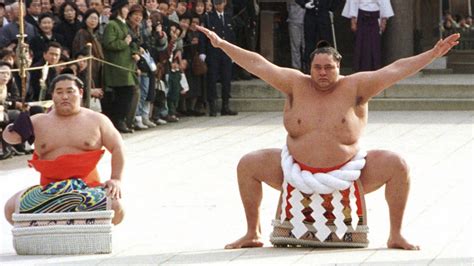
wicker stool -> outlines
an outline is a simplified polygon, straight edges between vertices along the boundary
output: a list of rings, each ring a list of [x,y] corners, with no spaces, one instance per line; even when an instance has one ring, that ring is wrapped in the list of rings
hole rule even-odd
[[[114,215],[114,210],[101,211],[58,213],[24,214],[13,213],[14,228],[12,230],[14,247],[18,255],[55,255],[78,254],[87,254],[112,253],[112,230],[113,226],[111,222]]]
[[[270,237],[270,242],[277,247],[367,247],[369,242],[367,238],[368,228],[364,194],[362,190],[362,185],[358,179],[351,187],[345,191],[337,191],[332,194],[328,194],[322,195],[318,194],[308,195],[301,192],[285,182],[283,186],[282,196],[280,200],[279,209],[282,211],[277,211],[276,219],[272,223],[274,229]]]

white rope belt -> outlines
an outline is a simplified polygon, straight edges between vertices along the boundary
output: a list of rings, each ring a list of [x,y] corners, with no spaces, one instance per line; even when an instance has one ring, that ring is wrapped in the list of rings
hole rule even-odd
[[[325,173],[320,173],[312,174],[311,172],[304,170],[302,171],[300,166],[296,163],[295,163],[293,158],[289,153],[287,146],[285,145],[282,150],[281,157],[281,163],[285,179],[288,183],[302,192],[308,194],[318,193],[319,194],[329,194],[339,190],[345,190],[349,188],[355,180],[359,178],[361,171],[365,165],[365,158],[367,154],[365,151],[359,151],[354,158],[339,169]]]
[[[335,217],[334,223],[337,228],[335,232],[337,236],[341,239],[348,230],[344,222],[343,206],[341,202],[342,198],[341,190],[351,189],[349,195],[352,223],[352,228],[356,228],[358,221],[354,182],[360,177],[361,170],[365,165],[365,158],[367,154],[365,151],[359,151],[351,160],[338,169],[327,173],[318,173],[314,174],[301,168],[289,153],[287,146],[282,147],[281,160],[281,164],[284,175],[282,203],[281,221],[286,220],[286,209],[288,193],[287,186],[289,184],[295,188],[292,192],[288,201],[292,207],[290,211],[292,215],[290,222],[293,226],[292,233],[296,238],[300,238],[309,231],[304,222],[305,217],[302,211],[304,207],[301,201],[305,198],[301,193],[311,194],[311,201],[310,206],[313,211],[311,215],[316,222],[312,225],[317,229],[316,236],[321,242],[325,241],[331,232],[331,230],[326,224],[327,220],[324,215],[326,211],[322,204],[324,201],[320,194],[332,194],[333,198],[331,202],[334,208],[333,213]]]

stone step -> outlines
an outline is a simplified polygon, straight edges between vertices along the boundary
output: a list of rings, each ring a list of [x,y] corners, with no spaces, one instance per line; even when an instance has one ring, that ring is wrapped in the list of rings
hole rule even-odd
[[[267,83],[260,80],[253,80],[249,81],[241,82],[236,82],[232,83],[231,94],[233,98],[285,98],[284,94],[279,91],[275,89]],[[218,89],[218,96],[220,93],[220,89]]]
[[[449,84],[449,82],[443,81],[422,82],[423,80],[411,83],[401,82],[382,92],[382,94],[377,96],[377,98],[474,98],[474,86],[468,82],[453,84]],[[268,84],[260,80],[251,80],[253,81],[237,82],[232,83],[232,97],[235,99],[257,98],[272,99],[276,99],[285,98],[284,94],[274,89]],[[218,88],[218,94],[221,92]]]
[[[382,98],[375,98],[369,102],[369,110],[382,110],[386,111],[397,110],[401,111],[404,110],[416,110],[420,111],[425,110],[474,110],[474,99],[462,98]],[[232,98],[230,105],[233,110],[244,112],[255,112],[278,111],[282,111],[283,109],[285,100],[282,98],[273,98],[269,99],[253,98],[240,99]]]
[[[449,53],[447,57],[448,60],[447,61],[448,63],[463,62],[473,62],[474,60],[474,51],[470,50],[454,50]]]
[[[474,86],[467,84],[407,84],[399,83],[387,89],[382,92],[382,96],[385,98],[474,98]]]
[[[464,98],[376,98],[369,102],[369,110],[391,111],[395,111],[410,110],[417,111],[446,110],[444,111],[474,110],[474,99]]]
[[[425,75],[433,75],[446,74],[450,74],[454,73],[453,70],[454,69],[447,68],[445,69],[423,69],[422,72]]]
[[[474,63],[473,61],[467,62],[448,62],[448,68],[449,68],[453,69],[453,73],[471,74],[469,73],[474,74]]]

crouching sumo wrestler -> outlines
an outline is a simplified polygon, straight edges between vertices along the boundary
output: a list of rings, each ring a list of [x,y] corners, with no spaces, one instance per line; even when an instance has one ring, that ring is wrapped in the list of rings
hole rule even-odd
[[[115,213],[112,223],[117,224],[122,221],[124,213],[119,200],[121,196],[121,179],[124,163],[121,137],[108,118],[103,115],[80,106],[83,93],[83,84],[76,76],[68,74],[62,74],[55,78],[51,84],[54,107],[49,113],[30,116],[26,113],[22,113],[14,123],[9,125],[3,133],[4,139],[11,144],[16,144],[28,141],[35,144],[35,150],[32,160],[28,161],[30,166],[35,168],[41,175],[40,184],[19,192],[7,201],[5,208],[6,219],[13,225],[12,215],[16,210],[23,213],[74,212],[112,209]],[[100,181],[96,166],[104,152],[103,146],[111,153],[111,178],[103,184]]]
[[[307,238],[305,223],[323,216],[326,210],[332,210],[334,217],[329,217],[337,228],[334,232],[336,236],[343,238],[352,222],[346,211],[348,205],[354,204],[350,198],[357,198],[357,194],[370,193],[385,185],[385,195],[389,210],[390,231],[387,243],[388,248],[419,249],[417,245],[411,244],[402,235],[402,222],[409,191],[409,170],[404,160],[398,155],[390,151],[374,150],[364,153],[359,144],[359,140],[367,123],[369,100],[376,95],[397,82],[419,71],[435,59],[444,55],[454,46],[458,44],[459,34],[454,34],[439,42],[431,49],[421,54],[399,60],[379,70],[371,72],[361,72],[344,77],[339,74],[341,56],[333,47],[319,47],[311,55],[310,75],[304,74],[297,70],[279,67],[271,63],[259,54],[242,49],[222,39],[215,33],[203,27],[198,27],[210,40],[213,46],[222,49],[232,60],[251,73],[265,81],[286,95],[283,120],[287,133],[287,147],[280,149],[268,149],[256,151],[246,155],[240,160],[237,170],[239,188],[247,222],[247,233],[241,238],[226,246],[226,248],[262,247],[259,210],[262,198],[262,182],[283,191],[282,201],[293,206],[292,211],[281,210],[281,218],[293,220],[291,234],[296,238]],[[324,241],[330,236],[325,219],[313,223],[318,240]],[[309,216],[304,210],[308,208],[307,198],[312,198],[312,212]],[[363,206],[355,206],[350,210],[360,217]],[[300,195],[293,193],[295,186]]]

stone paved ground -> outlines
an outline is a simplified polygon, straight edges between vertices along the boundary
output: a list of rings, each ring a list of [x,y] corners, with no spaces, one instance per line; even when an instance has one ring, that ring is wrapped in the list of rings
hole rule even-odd
[[[473,227],[474,197],[472,192],[474,173],[474,112],[371,112],[363,141],[368,149],[380,148],[393,150],[403,155],[411,166],[412,186],[403,229],[408,238],[422,246],[422,251],[405,251],[384,249],[389,227],[383,189],[367,195],[370,246],[365,249],[293,249],[272,248],[267,240],[271,230],[270,222],[273,217],[279,193],[265,187],[262,215],[265,249],[222,250],[225,244],[241,236],[246,227],[236,182],[236,166],[240,157],[246,153],[256,149],[283,146],[285,139],[281,113],[242,113],[235,117],[201,118],[184,119],[178,123],[131,135],[125,137],[127,163],[124,180],[124,204],[127,210],[127,216],[123,223],[114,229],[114,252],[108,255],[74,256],[17,256],[12,248],[11,227],[4,219],[0,219],[0,264],[84,264],[88,265],[109,264],[252,264],[395,264],[474,265],[474,232]],[[0,162],[0,210],[3,214],[3,203],[15,192],[38,181],[38,175],[26,166],[26,156]],[[110,156],[106,155],[98,167],[104,177],[109,173]]]

